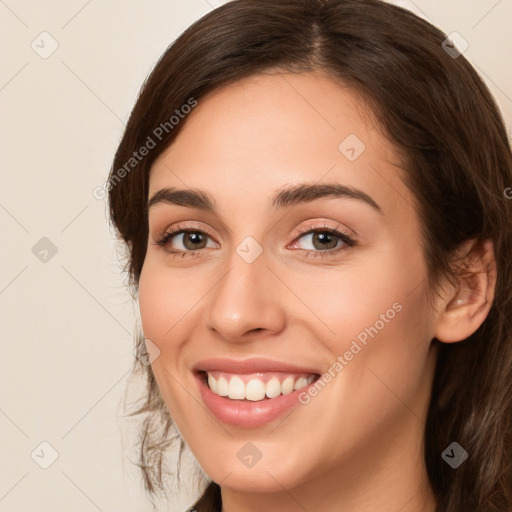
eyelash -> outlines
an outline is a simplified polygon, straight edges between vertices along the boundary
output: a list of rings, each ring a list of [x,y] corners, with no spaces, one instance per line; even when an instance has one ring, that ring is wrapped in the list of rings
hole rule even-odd
[[[328,257],[340,252],[345,251],[357,245],[357,242],[347,234],[335,228],[325,227],[319,227],[305,226],[298,229],[298,236],[294,239],[293,243],[308,234],[315,233],[326,233],[334,236],[340,239],[345,245],[340,247],[323,251],[319,251],[303,249],[299,249],[305,252],[305,257],[311,258],[324,257]],[[206,230],[187,227],[183,227],[178,224],[175,229],[165,232],[154,244],[163,247],[167,246],[174,236],[185,233],[199,233],[204,234],[213,239],[213,236]],[[194,257],[203,249],[183,251],[181,250],[173,250],[167,249],[167,251],[173,257],[178,257],[181,253],[181,257]]]

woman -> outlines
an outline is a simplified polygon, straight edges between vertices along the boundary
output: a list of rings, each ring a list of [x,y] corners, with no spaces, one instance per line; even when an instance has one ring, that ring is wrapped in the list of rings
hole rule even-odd
[[[139,303],[142,325],[136,350],[147,355],[134,366],[147,376],[147,400],[134,414],[145,413],[139,461],[148,491],[166,490],[161,464],[175,426],[181,453],[186,443],[211,482],[194,508],[200,511],[309,510],[479,512],[512,510],[512,374],[511,299],[512,203],[507,192],[512,184],[512,157],[503,122],[488,89],[446,35],[406,10],[374,0],[235,0],[201,18],[170,46],[144,84],[116,154],[108,181],[111,221],[129,249],[128,270]]]

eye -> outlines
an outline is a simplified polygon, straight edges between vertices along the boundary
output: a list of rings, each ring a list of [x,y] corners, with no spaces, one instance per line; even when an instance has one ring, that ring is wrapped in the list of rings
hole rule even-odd
[[[306,226],[298,230],[302,235],[295,240],[291,247],[301,249],[306,251],[306,256],[311,257],[320,257],[333,254],[347,249],[356,245],[356,241],[347,234],[336,228],[326,227],[316,227]]]
[[[302,240],[306,241],[306,247],[303,246],[302,249],[309,250],[320,250],[320,251],[333,249],[338,247],[341,241],[340,236],[337,237],[335,233],[331,232],[323,231],[313,231],[308,234],[301,236]]]
[[[356,241],[344,232],[336,228],[325,226],[306,226],[297,230],[301,235],[297,237],[290,247],[294,249],[299,249],[305,251],[305,257],[325,257],[348,249],[356,245]],[[163,247],[173,256],[197,256],[201,249],[218,248],[217,244],[206,230],[178,225],[174,229],[164,232],[154,244]]]
[[[206,231],[195,228],[184,229],[182,226],[177,226],[174,230],[166,231],[156,242],[156,244],[167,249],[171,253],[182,253],[182,256],[193,254],[198,250],[208,248],[216,248],[217,244],[214,242],[208,244],[210,236]]]

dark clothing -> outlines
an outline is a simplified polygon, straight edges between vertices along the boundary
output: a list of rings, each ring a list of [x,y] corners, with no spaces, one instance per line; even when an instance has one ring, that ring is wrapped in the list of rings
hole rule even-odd
[[[220,490],[220,486],[214,482],[211,482],[205,490],[203,494],[200,498],[189,510],[189,512],[221,512],[222,508],[221,494]]]

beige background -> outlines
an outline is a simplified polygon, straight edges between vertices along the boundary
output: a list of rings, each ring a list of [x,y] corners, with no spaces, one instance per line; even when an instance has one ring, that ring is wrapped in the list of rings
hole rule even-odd
[[[167,45],[194,21],[220,2],[202,0],[168,1],[75,0],[44,2],[25,0],[0,0],[1,67],[0,72],[1,146],[0,212],[1,248],[0,298],[2,349],[0,360],[0,511],[13,512],[70,510],[74,512],[115,511],[134,512],[151,511],[151,504],[144,496],[137,469],[130,462],[128,423],[118,417],[120,401],[124,392],[132,359],[133,335],[136,315],[123,281],[107,219],[105,201],[94,198],[93,190],[104,183],[116,147],[142,81]],[[456,31],[470,44],[465,54],[475,65],[497,98],[510,129],[512,118],[512,30],[512,4],[509,0],[443,1],[416,0],[396,2],[425,17],[448,33]],[[189,488],[159,510],[182,511],[192,503],[198,492],[184,473]],[[51,462],[52,448],[59,456],[46,470],[39,465]],[[40,56],[51,50],[58,43],[56,51],[45,59]]]

